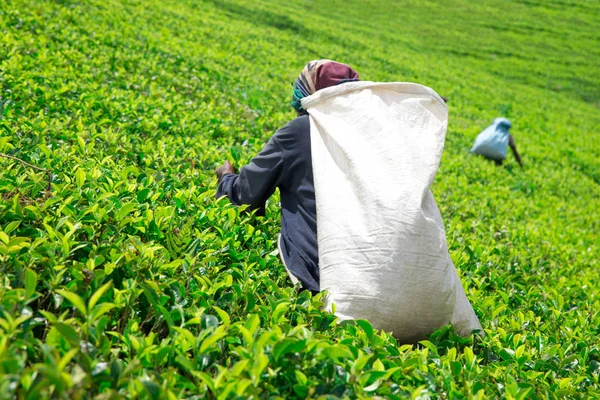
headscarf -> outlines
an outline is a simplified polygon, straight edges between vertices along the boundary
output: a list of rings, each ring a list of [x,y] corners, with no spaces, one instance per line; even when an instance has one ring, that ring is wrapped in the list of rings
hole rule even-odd
[[[295,81],[291,105],[298,111],[303,111],[301,103],[302,98],[312,95],[318,90],[346,82],[359,80],[358,73],[351,68],[350,66],[327,59],[321,59],[308,62],[301,73]]]
[[[507,130],[511,128],[512,126],[511,122],[508,119],[500,117],[495,119],[494,120],[492,125],[495,126],[502,128],[500,129],[505,129]]]

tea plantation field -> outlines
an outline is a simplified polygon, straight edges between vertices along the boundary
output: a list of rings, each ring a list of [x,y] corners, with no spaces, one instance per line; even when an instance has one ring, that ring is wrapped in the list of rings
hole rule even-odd
[[[272,398],[509,399],[600,398],[600,2],[589,0],[463,0],[451,1],[268,0],[256,3],[237,0],[0,0],[0,397],[25,399],[142,398]],[[228,158],[241,166],[259,151],[273,132],[293,118],[290,84],[308,60],[326,57],[350,64],[364,80],[419,82],[449,98],[450,122],[443,159],[432,189],[444,218],[451,255],[487,335],[460,339],[446,326],[416,346],[400,344],[365,321],[337,324],[335,317],[321,310],[323,299],[292,288],[277,254],[276,240],[279,229],[278,194],[269,201],[266,217],[256,217],[215,198],[214,168]],[[467,152],[478,132],[500,116],[508,117],[525,166],[521,170],[511,156],[502,168]]]

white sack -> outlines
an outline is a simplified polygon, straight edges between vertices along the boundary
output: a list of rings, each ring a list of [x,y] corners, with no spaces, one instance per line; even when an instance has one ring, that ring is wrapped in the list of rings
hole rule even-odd
[[[481,326],[465,294],[455,268],[449,256],[442,219],[430,189],[441,158],[448,119],[447,107],[436,92],[427,87],[410,83],[381,83],[361,81],[346,83],[321,90],[301,101],[310,116],[311,143],[317,210],[320,281],[321,290],[328,291],[328,306],[335,304],[338,319],[367,319],[377,328],[390,331],[404,343],[420,340],[441,326],[452,323],[460,335],[467,335]]]

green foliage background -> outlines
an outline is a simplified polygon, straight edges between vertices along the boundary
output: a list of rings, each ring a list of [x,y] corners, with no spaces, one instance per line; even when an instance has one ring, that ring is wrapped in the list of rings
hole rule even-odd
[[[0,153],[19,158],[44,170],[36,169],[10,158],[0,157],[0,396],[8,398],[205,398],[369,398],[600,398],[600,301],[599,270],[600,142],[600,5],[594,1],[400,1],[230,1],[118,0],[62,1],[0,0]],[[418,346],[399,345],[389,334],[376,331],[365,321],[336,325],[334,317],[320,310],[322,299],[292,289],[277,256],[275,240],[279,229],[277,199],[271,199],[265,219],[242,213],[225,201],[215,202],[214,167],[229,157],[241,166],[259,151],[269,136],[292,118],[290,84],[308,59],[330,58],[351,64],[365,80],[419,82],[450,98],[450,123],[443,160],[433,189],[445,221],[451,254],[487,336],[460,339],[446,326]],[[509,117],[526,167],[521,171],[512,159],[501,169],[467,152],[477,133],[498,116]]]

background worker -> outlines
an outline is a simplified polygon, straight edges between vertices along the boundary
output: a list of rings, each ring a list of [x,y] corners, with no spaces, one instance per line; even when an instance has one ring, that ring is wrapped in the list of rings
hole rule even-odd
[[[496,118],[492,124],[485,129],[478,135],[472,148],[471,152],[478,154],[494,161],[497,165],[501,165],[506,158],[508,146],[510,147],[519,165],[523,167],[520,155],[517,150],[514,138],[509,131],[512,125],[508,119],[504,118]]]

